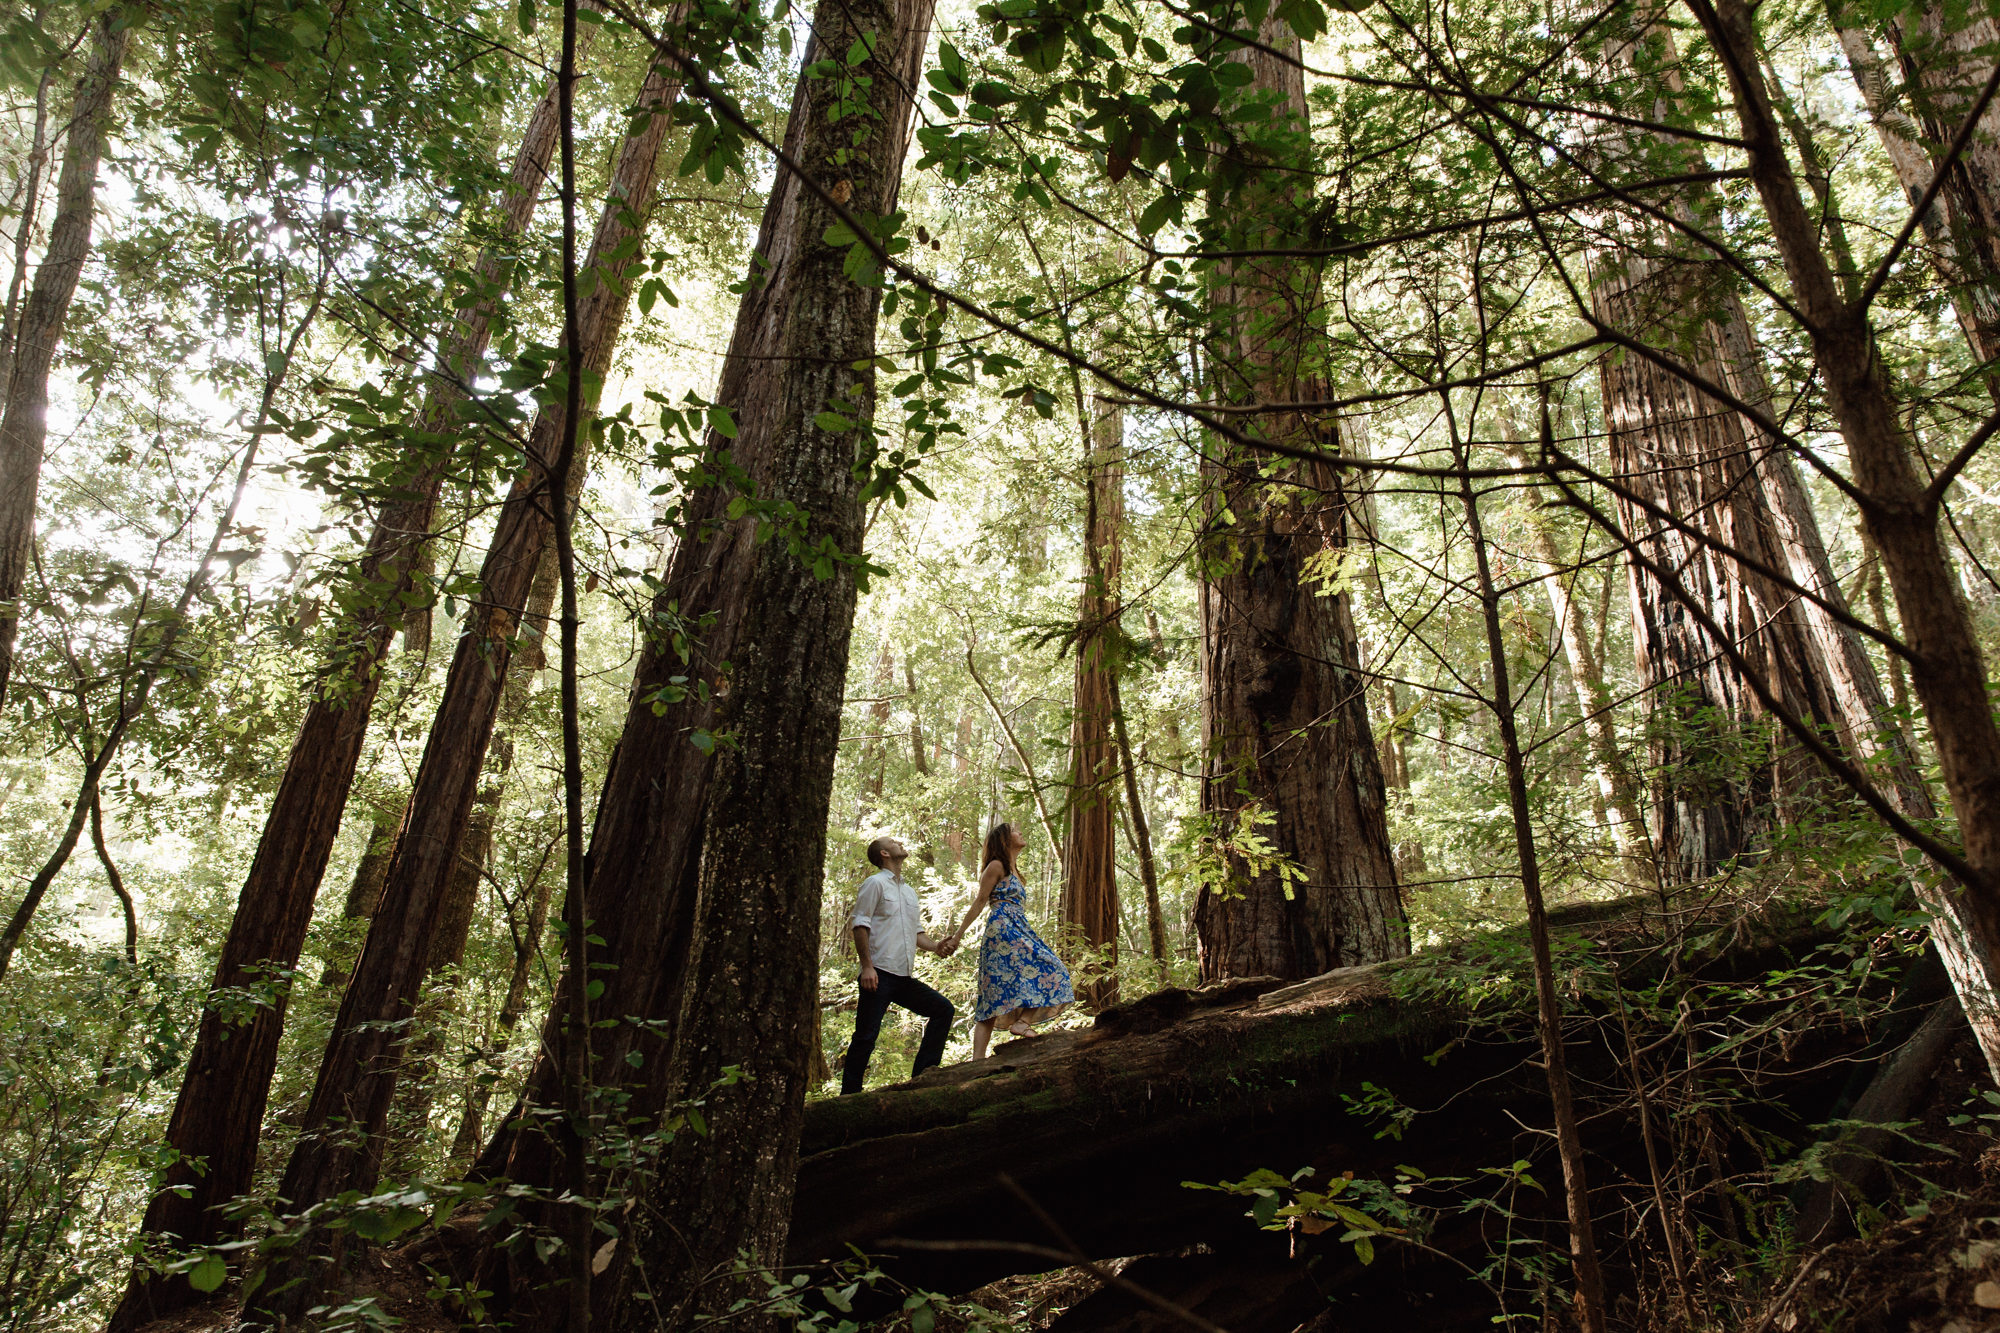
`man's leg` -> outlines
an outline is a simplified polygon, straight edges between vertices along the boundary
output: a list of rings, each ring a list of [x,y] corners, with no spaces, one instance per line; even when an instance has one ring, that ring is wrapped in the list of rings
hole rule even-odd
[[[927,1019],[925,1031],[913,1064],[912,1077],[940,1064],[955,1012],[954,1007],[946,997],[913,977],[901,983],[893,1003]]]
[[[855,1031],[843,1064],[842,1095],[858,1093],[862,1090],[867,1067],[877,1041],[881,1024],[895,989],[891,975],[877,970],[878,984],[875,990],[860,989],[856,1015]]]

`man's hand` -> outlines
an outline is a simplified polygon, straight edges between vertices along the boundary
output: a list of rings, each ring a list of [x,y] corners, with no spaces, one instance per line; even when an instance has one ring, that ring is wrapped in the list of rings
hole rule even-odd
[[[879,982],[878,974],[872,964],[864,964],[859,976],[859,984],[862,990],[872,992],[878,988]]]

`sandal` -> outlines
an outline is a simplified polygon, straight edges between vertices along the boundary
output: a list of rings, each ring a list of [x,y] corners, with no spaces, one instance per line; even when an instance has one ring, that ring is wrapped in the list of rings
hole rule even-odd
[[[1007,1029],[1012,1035],[1021,1038],[1028,1038],[1038,1035],[1034,1027],[1022,1020],[1012,1025]]]

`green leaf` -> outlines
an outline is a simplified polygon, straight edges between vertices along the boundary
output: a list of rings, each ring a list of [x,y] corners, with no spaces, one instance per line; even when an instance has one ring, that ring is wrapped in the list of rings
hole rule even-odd
[[[856,426],[855,422],[837,413],[825,411],[815,415],[814,423],[817,428],[828,433],[839,433],[854,430]]]
[[[220,1255],[212,1253],[203,1258],[187,1275],[188,1283],[198,1292],[209,1293],[219,1289],[227,1275],[225,1262]]]
[[[525,35],[533,35],[537,29],[537,13],[534,0],[518,0],[516,18],[519,29]]]

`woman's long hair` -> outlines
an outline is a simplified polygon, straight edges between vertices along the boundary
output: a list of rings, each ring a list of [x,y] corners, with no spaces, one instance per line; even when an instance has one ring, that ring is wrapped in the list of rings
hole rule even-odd
[[[986,838],[982,866],[998,859],[1002,863],[1005,874],[1010,875],[1015,873],[1011,847],[1013,828],[1012,823],[1004,822],[992,827]]]

